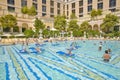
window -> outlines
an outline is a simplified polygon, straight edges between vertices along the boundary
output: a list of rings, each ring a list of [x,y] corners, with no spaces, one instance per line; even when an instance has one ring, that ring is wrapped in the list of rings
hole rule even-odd
[[[83,13],[83,8],[79,8],[79,13]]]
[[[116,5],[116,0],[109,0],[109,7],[115,7]]]
[[[14,0],[7,0],[8,5],[9,4],[14,5]]]
[[[116,10],[116,8],[108,9],[112,12],[115,12]]]
[[[71,11],[73,12],[71,13],[75,13],[75,9]]]
[[[42,16],[46,16],[46,13],[42,13]]]
[[[79,15],[79,17],[83,17],[83,15]]]
[[[83,0],[82,0],[80,1],[79,2],[79,6],[83,6]]]
[[[103,9],[103,3],[98,3],[97,8],[99,9]]]
[[[67,17],[69,15],[69,11],[67,11]]]
[[[63,5],[63,10],[65,10],[65,5]]]
[[[15,12],[15,7],[8,6],[8,11],[13,12]]]
[[[69,9],[69,5],[67,5],[67,11]]]
[[[114,26],[114,31],[119,31],[119,26]]]
[[[42,12],[46,12],[46,6],[42,6]]]
[[[57,10],[57,14],[60,14],[60,10]]]
[[[54,13],[54,8],[50,8],[50,13]]]
[[[60,3],[57,3],[57,8],[60,8]]]
[[[72,3],[72,8],[75,8],[75,3]]]
[[[32,0],[35,2],[37,2],[37,0]]]
[[[42,3],[45,4],[46,4],[46,0],[42,0]]]
[[[51,0],[50,2],[50,6],[54,6],[54,1]]]
[[[98,0],[98,2],[102,1],[104,0]]]
[[[37,3],[33,3],[33,5],[37,11]]]
[[[27,6],[27,0],[21,0],[21,4],[22,8],[23,6]]]
[[[54,15],[50,15],[50,17],[54,17]]]
[[[92,9],[92,5],[88,6],[88,11],[89,13]]]
[[[88,0],[88,4],[92,4],[92,0]]]
[[[42,3],[45,4],[46,4],[46,0],[42,0]]]

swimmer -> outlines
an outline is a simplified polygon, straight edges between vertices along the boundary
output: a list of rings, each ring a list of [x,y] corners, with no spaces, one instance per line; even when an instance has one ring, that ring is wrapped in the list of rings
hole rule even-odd
[[[108,54],[108,50],[105,50],[105,52],[103,56],[103,58],[105,62],[109,62],[109,61],[111,57],[109,53]]]

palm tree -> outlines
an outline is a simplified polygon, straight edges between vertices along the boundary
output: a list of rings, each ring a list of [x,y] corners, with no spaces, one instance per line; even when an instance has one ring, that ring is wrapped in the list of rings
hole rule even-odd
[[[73,31],[74,30],[78,30],[79,26],[77,23],[77,20],[71,20],[69,23],[68,28],[69,26],[69,29]]]
[[[101,29],[106,33],[110,32],[111,27],[112,28],[119,23],[119,19],[118,16],[111,14],[107,14],[103,20],[103,22],[101,26]]]
[[[86,21],[82,22],[82,24],[80,25],[80,29],[83,31],[87,32],[89,29],[90,23],[89,25],[88,21]]]
[[[97,11],[94,9],[93,9],[90,14],[91,18],[92,21],[93,19],[94,21],[95,17],[97,17]]]
[[[93,9],[90,14],[91,18],[91,20],[98,20],[97,19],[97,16],[101,16],[102,14],[102,10],[100,9],[97,10]],[[95,19],[95,18],[96,18],[96,19]]]
[[[35,29],[35,33],[37,37],[39,35],[39,31],[42,30],[42,32],[45,27],[45,25],[41,20],[40,21],[37,17],[34,23]]]
[[[38,13],[37,12],[34,6],[32,6],[28,11],[28,15],[33,16],[34,16]]]
[[[67,23],[64,16],[61,16],[59,15],[55,17],[54,20],[54,27],[60,31],[65,31],[66,29],[66,25]]]
[[[21,8],[21,12],[24,14],[28,14],[28,10],[29,11],[27,6],[25,6]],[[24,15],[23,16],[24,18]]]
[[[13,27],[16,27],[17,23],[17,21],[16,17],[12,16],[14,15],[9,14],[1,17],[0,18],[0,22],[2,27],[7,28],[5,27],[10,27],[11,29],[11,33],[13,33]]]

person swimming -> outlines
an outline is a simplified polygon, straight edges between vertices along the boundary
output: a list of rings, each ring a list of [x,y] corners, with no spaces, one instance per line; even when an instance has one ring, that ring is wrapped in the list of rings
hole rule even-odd
[[[102,45],[100,43],[98,50],[101,51],[102,49]]]
[[[105,50],[105,54],[104,52],[103,58],[105,62],[109,62],[109,61],[111,57],[108,51],[109,50]]]
[[[38,47],[36,47],[36,51],[39,52],[41,52],[41,49]]]
[[[111,51],[112,52],[110,48],[108,50],[109,55],[110,53],[111,55]]]

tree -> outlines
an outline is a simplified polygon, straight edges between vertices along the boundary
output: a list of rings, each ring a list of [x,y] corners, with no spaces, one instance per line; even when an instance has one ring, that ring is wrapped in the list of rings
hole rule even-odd
[[[103,10],[99,9],[97,11],[97,16],[101,16],[102,15],[102,11]]]
[[[63,31],[61,30],[65,31],[66,27],[66,23],[67,25],[65,18],[65,17],[59,15],[55,17],[54,20],[54,24],[55,28],[59,30],[59,31]]]
[[[36,19],[34,23],[35,29],[35,33],[37,37],[38,35],[40,30],[43,30],[45,28],[45,24],[40,20],[37,18]]]
[[[90,24],[86,21],[85,21],[80,25],[80,29],[83,31],[86,31],[86,33],[89,29]]]
[[[110,32],[110,28],[112,28],[117,24],[119,23],[119,19],[118,16],[111,14],[107,14],[103,20],[103,22],[101,26],[101,29],[106,33]]]
[[[6,27],[10,27],[11,29],[11,33],[13,33],[13,27],[16,27],[17,23],[17,21],[16,17],[12,16],[14,15],[9,14],[1,17],[0,16],[0,20],[1,26],[5,28]]]
[[[90,14],[92,20],[94,20],[97,15],[97,11],[94,9],[93,9]]]
[[[50,35],[50,30],[46,29],[45,30],[44,28],[43,33],[44,38],[49,38],[50,37],[49,33]]]
[[[34,35],[34,31],[32,30],[25,30],[25,32],[24,33],[27,38],[32,37]]]
[[[70,21],[68,27],[69,25],[69,29],[73,31],[74,30],[78,30],[79,26],[77,23],[77,20],[72,20]]]
[[[28,10],[29,11],[27,6],[23,6],[25,7],[22,7],[21,12],[24,14],[28,14]]]
[[[101,16],[102,14],[102,10],[100,9],[97,10],[93,9],[90,14],[92,20],[95,20],[95,17],[97,20],[97,16]]]
[[[34,6],[32,6],[28,11],[28,15],[33,16],[34,16],[38,13],[37,12]]]
[[[70,19],[77,19],[76,15],[74,14],[76,13],[72,13],[70,16]]]
[[[21,8],[21,12],[24,14],[29,14],[28,13],[28,11],[29,11],[27,6],[25,6]],[[23,19],[24,17],[24,16],[23,14]]]

